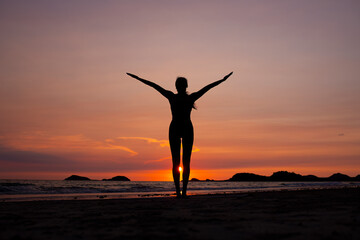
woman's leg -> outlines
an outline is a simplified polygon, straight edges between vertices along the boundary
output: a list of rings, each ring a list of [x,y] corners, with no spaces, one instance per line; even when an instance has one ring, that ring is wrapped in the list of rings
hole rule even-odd
[[[186,135],[187,136],[184,136],[182,140],[183,150],[183,188],[182,195],[185,196],[186,196],[187,192],[187,187],[190,174],[190,163],[192,150],[194,137],[193,134],[193,130],[192,126],[191,126]]]
[[[180,163],[180,155],[181,141],[179,137],[173,136],[176,134],[172,134],[171,127],[170,129],[169,136],[169,140],[172,157],[173,167],[172,171],[173,175],[174,182],[175,184],[177,197],[179,197],[181,196],[180,187],[180,173],[179,169]]]

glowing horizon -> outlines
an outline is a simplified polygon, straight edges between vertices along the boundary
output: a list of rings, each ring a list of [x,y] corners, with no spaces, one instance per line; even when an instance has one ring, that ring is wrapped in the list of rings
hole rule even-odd
[[[191,178],[225,180],[239,172],[249,172],[266,175],[282,170],[325,177],[338,172],[352,176],[360,175],[360,81],[359,16],[360,2],[346,1],[289,2],[285,1],[184,1],[180,2],[144,1],[77,1],[45,2],[35,1],[0,2],[0,29],[2,33],[0,64],[0,178],[63,179],[72,174],[84,175],[93,179],[108,178],[122,174],[133,180],[171,180],[171,159],[167,135],[171,117],[168,101],[152,89],[127,76],[128,71],[157,83],[166,89],[175,91],[174,82],[177,76],[185,76],[189,82],[189,92],[193,92],[233,71],[232,77],[208,93],[196,103],[198,109],[191,112],[195,131],[195,139],[191,163]]]

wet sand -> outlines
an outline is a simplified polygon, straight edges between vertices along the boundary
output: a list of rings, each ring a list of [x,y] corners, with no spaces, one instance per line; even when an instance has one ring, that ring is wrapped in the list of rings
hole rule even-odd
[[[138,239],[274,239],[360,239],[360,188],[343,189],[309,190],[270,192],[259,192],[239,194],[192,196],[187,199],[165,198],[123,199],[77,200],[17,202],[0,202],[0,239]]]

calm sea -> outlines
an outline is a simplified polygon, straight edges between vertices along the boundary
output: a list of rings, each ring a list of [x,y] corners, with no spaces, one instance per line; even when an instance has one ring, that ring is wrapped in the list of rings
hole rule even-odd
[[[0,180],[0,201],[31,201],[36,200],[93,199],[130,198],[161,197],[174,195],[174,182],[144,181],[119,182],[113,181],[75,181],[53,180]],[[234,193],[256,191],[288,190],[305,189],[339,188],[344,187],[360,187],[360,182],[189,182],[188,191],[189,195],[227,193]]]

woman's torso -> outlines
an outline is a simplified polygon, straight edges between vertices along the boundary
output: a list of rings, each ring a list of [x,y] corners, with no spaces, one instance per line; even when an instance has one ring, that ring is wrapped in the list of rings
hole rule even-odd
[[[193,107],[194,101],[190,95],[184,94],[173,94],[169,99],[170,104],[171,108],[172,117],[172,121],[170,125],[170,129],[169,135],[175,137],[193,137],[193,126],[191,120],[191,112]]]
[[[171,98],[169,98],[169,100],[171,108],[172,118],[172,122],[175,122],[180,124],[182,123],[191,122],[191,113],[194,103],[194,102],[191,96],[192,95],[182,94],[173,94]]]

